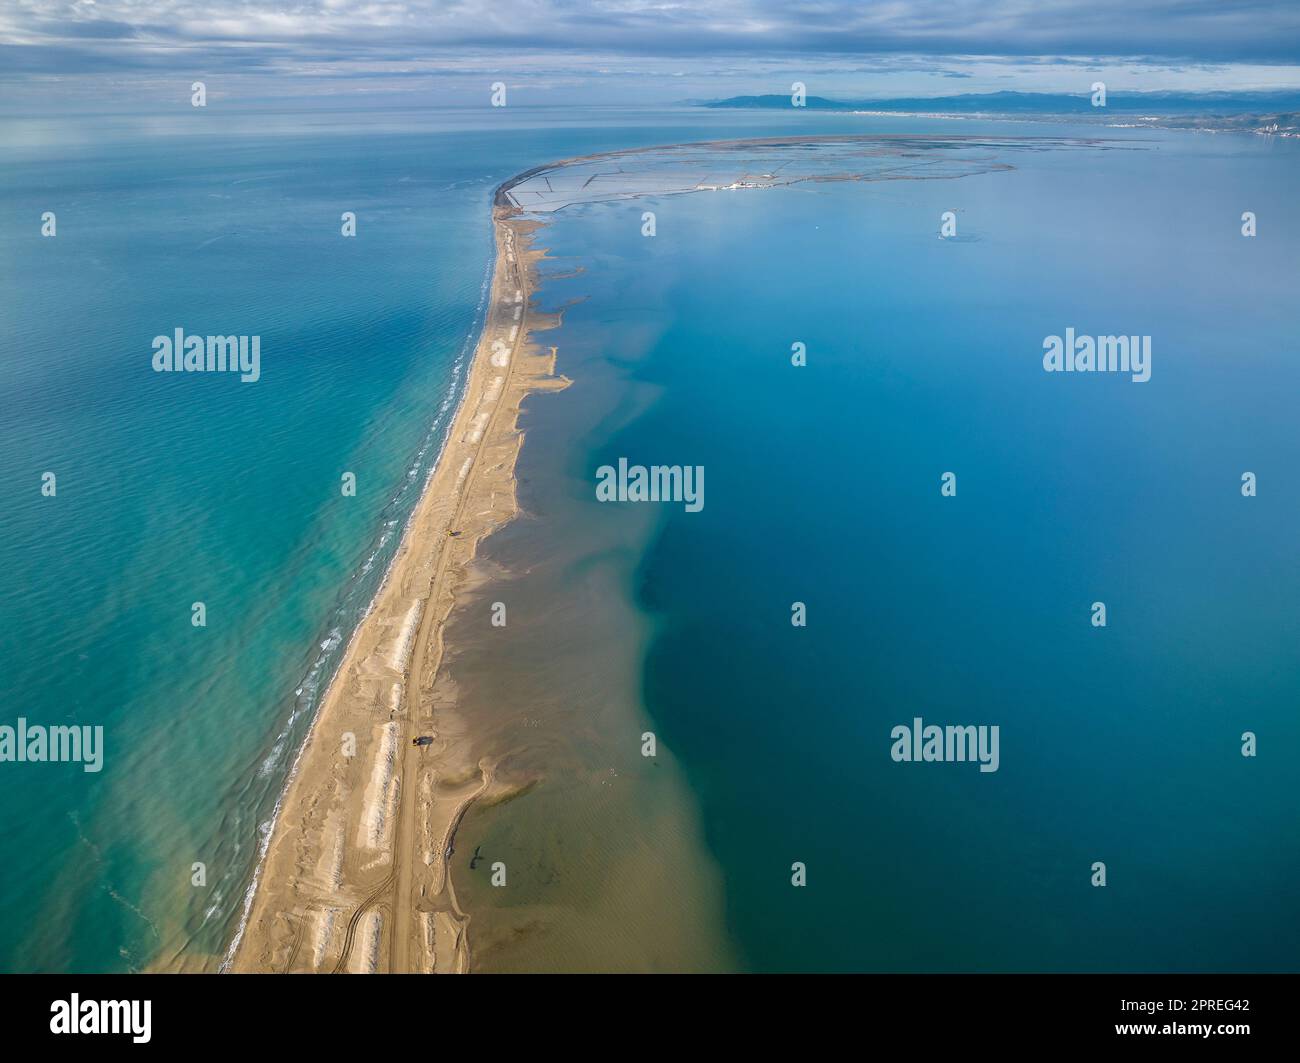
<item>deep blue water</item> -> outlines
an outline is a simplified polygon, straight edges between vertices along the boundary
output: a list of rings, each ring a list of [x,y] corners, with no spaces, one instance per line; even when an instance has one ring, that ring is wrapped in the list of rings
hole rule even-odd
[[[569,311],[559,348],[610,352],[611,369],[659,390],[651,410],[595,440],[572,480],[585,491],[604,462],[701,464],[707,472],[704,512],[664,505],[658,535],[640,563],[633,593],[658,624],[642,677],[647,708],[690,776],[725,883],[728,929],[755,970],[1294,970],[1300,952],[1295,835],[1300,805],[1292,780],[1300,683],[1296,666],[1300,442],[1294,429],[1298,355],[1289,303],[1297,280],[1296,145],[1255,139],[1156,135],[1123,151],[1092,147],[1004,154],[1016,170],[949,181],[841,184],[589,206],[561,217],[547,243],[593,268],[566,285],[591,297]],[[1044,373],[1043,338],[1066,330],[1152,336],[1152,379]],[[920,716],[926,723],[1000,726],[1000,770],[891,761],[891,728]],[[943,211],[958,211],[959,240],[937,238]],[[1243,209],[1267,223],[1253,241],[1239,234]],[[640,237],[639,214],[655,209],[657,236]],[[790,366],[791,342],[805,342],[810,364]],[[1259,756],[1242,757],[1242,732],[1258,734]],[[793,601],[807,603],[808,627],[789,623]],[[1245,470],[1258,474],[1258,497],[1241,496]],[[957,497],[941,497],[940,476],[957,473]],[[1108,626],[1091,626],[1092,602],[1106,602]],[[808,886],[791,886],[793,862],[806,863]],[[1091,886],[1093,861],[1106,863],[1106,888]],[[618,519],[593,499],[591,521]]]

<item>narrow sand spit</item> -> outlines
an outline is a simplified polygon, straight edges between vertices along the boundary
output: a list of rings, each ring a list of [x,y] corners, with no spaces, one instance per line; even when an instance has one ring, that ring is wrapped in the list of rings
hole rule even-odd
[[[402,543],[370,612],[355,633],[310,732],[284,796],[257,878],[246,923],[232,950],[229,968],[238,971],[462,972],[468,969],[467,917],[458,907],[447,869],[447,854],[466,808],[495,787],[492,763],[468,761],[465,724],[450,705],[434,706],[429,692],[442,655],[442,628],[480,541],[516,513],[514,467],[523,436],[516,427],[521,400],[531,391],[567,386],[554,372],[555,350],[530,347],[529,334],[559,322],[528,307],[542,251],[530,247],[536,222],[525,221],[499,193],[494,209],[496,252],[490,307],[462,401],[440,459],[409,522]]]
[[[493,209],[495,255],[490,307],[445,449],[416,507],[382,588],[347,649],[289,779],[224,968],[236,971],[468,971],[468,917],[458,906],[446,862],[457,828],[473,800],[504,797],[490,760],[471,760],[472,734],[453,697],[434,704],[433,687],[443,652],[443,627],[459,593],[471,584],[468,568],[482,540],[517,512],[515,466],[524,437],[516,427],[521,400],[532,391],[563,389],[569,382],[555,375],[555,347],[538,350],[529,335],[559,324],[559,314],[538,314],[530,305],[543,252],[531,246],[540,222],[524,220],[520,212],[551,213],[570,204],[829,181],[910,181],[953,178],[1014,168],[996,158],[995,149],[1077,142],[1061,139],[902,135],[837,135],[721,140],[604,152],[533,166],[498,188]]]
[[[540,222],[524,220],[520,211],[553,212],[571,204],[720,189],[767,188],[806,181],[881,181],[950,178],[1013,168],[992,156],[992,147],[1046,143],[1040,138],[942,137],[938,144],[968,149],[947,161],[927,136],[839,136],[710,141],[587,155],[539,166],[518,175],[497,189],[493,211],[496,250],[490,308],[446,447],[408,523],[401,546],[367,617],[358,628],[320,708],[288,782],[242,921],[223,968],[239,971],[466,971],[469,967],[468,917],[458,907],[447,863],[457,827],[472,802],[505,796],[491,760],[471,758],[473,733],[453,697],[435,703],[432,691],[443,653],[444,626],[482,539],[511,519],[517,512],[515,466],[523,438],[516,425],[522,399],[532,391],[564,388],[569,382],[554,375],[555,351],[530,345],[531,333],[558,325],[559,315],[541,315],[529,305],[543,252],[531,246]],[[646,168],[624,170],[622,162],[658,154],[668,157]],[[699,176],[701,152],[709,155],[707,170],[724,176],[706,181]],[[573,181],[552,188],[551,177],[572,167]],[[805,149],[814,145],[827,154],[820,165]]]

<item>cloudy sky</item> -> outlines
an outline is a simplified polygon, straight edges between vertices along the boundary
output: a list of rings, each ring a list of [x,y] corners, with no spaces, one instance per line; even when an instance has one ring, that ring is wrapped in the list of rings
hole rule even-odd
[[[615,100],[627,83],[657,84],[660,98],[787,90],[789,77],[809,81],[809,91],[826,95],[930,95],[1009,88],[1075,92],[1089,72],[1108,71],[1142,89],[1300,87],[1300,0],[603,0],[180,0],[0,0],[0,81],[10,84],[90,83],[97,78],[125,84],[163,77],[231,77],[317,84],[368,81],[386,88],[443,78],[455,96],[488,74],[534,89],[538,100],[604,79]]]

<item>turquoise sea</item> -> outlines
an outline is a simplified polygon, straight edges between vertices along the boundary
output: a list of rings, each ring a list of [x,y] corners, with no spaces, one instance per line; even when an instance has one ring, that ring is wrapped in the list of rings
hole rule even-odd
[[[514,172],[576,154],[715,138],[841,132],[990,136],[1007,170],[954,179],[824,183],[590,204],[560,211],[537,239],[555,258],[540,299],[566,316],[548,336],[573,387],[526,403],[519,490],[526,517],[487,545],[486,556],[540,583],[535,600],[567,603],[534,631],[533,679],[587,694],[625,684],[680,774],[717,895],[704,912],[683,892],[663,918],[714,923],[716,965],[758,970],[1276,970],[1297,968],[1300,802],[1287,771],[1297,745],[1300,439],[1294,431],[1297,144],[1245,135],[830,115],[489,109],[483,111],[4,120],[0,125],[0,315],[8,326],[0,370],[0,721],[104,726],[105,768],[0,763],[0,969],[87,971],[217,966],[239,921],[259,842],[323,686],[376,586],[449,422],[487,292],[492,188]],[[471,814],[465,844],[508,847],[517,893],[487,892],[456,868],[490,932],[495,904],[564,909],[564,898],[626,889],[586,853],[581,887],[564,875],[564,837],[597,836],[611,809],[561,753],[531,766],[552,779],[508,805]],[[174,330],[261,336],[261,380],[153,374],[151,340]],[[594,470],[616,460],[705,466],[705,509],[598,504]],[[1042,341],[1065,331],[1152,336],[1152,380],[1042,372]],[[1000,768],[892,762],[890,728],[918,716],[927,723],[999,725]],[[622,943],[599,904],[571,904],[537,946],[559,966],[674,966]],[[619,749],[620,832],[633,838],[655,783],[632,719],[566,741]],[[584,611],[619,608],[631,619],[612,670],[577,636]],[[579,696],[556,706],[505,699],[525,738],[534,719],[584,712]],[[1078,137],[1115,142],[1005,146],[1005,137]],[[600,570],[599,605],[562,597]],[[647,888],[671,897],[677,870],[659,865]],[[551,645],[568,672],[547,675],[539,661]],[[358,237],[340,236],[341,212],[357,212]],[[939,239],[940,214],[952,210],[959,235]],[[40,237],[41,212],[57,213],[57,237]],[[485,951],[485,966],[511,967],[509,950]],[[1242,732],[1257,733],[1259,756],[1241,756]],[[807,603],[808,627],[790,625],[793,601]],[[1244,210],[1257,214],[1259,236],[1239,234]],[[1241,496],[1244,470],[1257,473],[1258,497]],[[1105,889],[1089,885],[1095,860],[1107,864]],[[957,497],[940,496],[945,471],[957,473]],[[1089,623],[1096,600],[1109,609],[1104,630]],[[656,236],[641,236],[643,210],[656,212]],[[790,366],[793,342],[806,344],[808,365]],[[806,864],[807,886],[791,886],[791,863]],[[586,935],[605,952],[569,948]]]

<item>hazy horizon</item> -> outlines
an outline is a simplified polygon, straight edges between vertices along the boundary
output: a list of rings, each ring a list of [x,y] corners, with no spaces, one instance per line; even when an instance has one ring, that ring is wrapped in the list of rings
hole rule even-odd
[[[1259,92],[1300,89],[1300,6],[1272,0],[1222,7],[1176,0],[1055,1],[1026,8],[1009,0],[896,3],[873,9],[836,0],[725,0],[702,9],[634,0],[592,0],[562,5],[550,0],[506,0],[482,11],[473,4],[407,0],[351,6],[333,0],[258,9],[230,0],[196,6],[181,0],[20,0],[0,13],[0,113],[149,112],[187,103],[190,82],[203,80],[213,103],[232,108],[292,104],[302,107],[346,107],[485,107],[489,83],[505,82],[516,106],[664,105],[693,100],[788,92],[794,80],[805,84],[809,95],[861,99],[1003,92],[1086,93],[1098,79],[1112,92]]]

